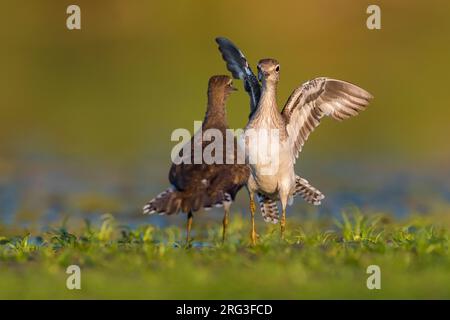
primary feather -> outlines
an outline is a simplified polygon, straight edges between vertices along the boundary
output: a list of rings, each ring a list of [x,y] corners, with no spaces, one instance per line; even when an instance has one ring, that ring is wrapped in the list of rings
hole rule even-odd
[[[321,118],[325,116],[330,116],[336,120],[341,121],[357,115],[361,111],[365,109],[373,97],[370,93],[355,85],[344,81],[326,78],[316,78],[305,83],[295,90],[291,95],[285,105],[281,113],[285,120],[288,133],[291,140],[294,154],[297,157],[310,134],[320,123]]]
[[[250,67],[244,54],[229,40],[223,37],[219,37],[215,39],[219,47],[219,49],[226,64],[227,68],[232,74],[234,78],[244,80],[244,87],[246,91],[250,97],[250,107],[251,111],[249,117],[251,117],[257,106],[261,95],[261,87],[257,78]]]

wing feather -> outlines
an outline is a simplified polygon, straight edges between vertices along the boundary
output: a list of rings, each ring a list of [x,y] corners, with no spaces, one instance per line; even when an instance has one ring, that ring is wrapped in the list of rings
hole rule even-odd
[[[320,123],[322,117],[326,116],[330,116],[336,120],[341,121],[357,115],[366,108],[373,96],[363,89],[353,84],[344,81],[326,78],[317,78],[303,84],[292,93],[282,111],[295,156],[297,157],[306,141],[311,133]]]
[[[216,41],[219,46],[219,49],[225,62],[226,62],[227,68],[232,74],[234,78],[244,80],[244,87],[250,98],[250,118],[257,106],[260,98],[261,92],[261,87],[257,78],[251,69],[248,63],[246,58],[243,54],[231,41],[227,39],[222,37],[217,37]]]

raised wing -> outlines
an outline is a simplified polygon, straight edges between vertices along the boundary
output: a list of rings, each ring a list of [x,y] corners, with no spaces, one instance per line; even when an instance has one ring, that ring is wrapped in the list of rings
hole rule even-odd
[[[250,97],[250,105],[251,111],[250,113],[250,118],[258,104],[260,98],[261,92],[261,87],[259,82],[257,78],[251,69],[245,57],[241,51],[229,40],[223,37],[219,37],[215,39],[219,46],[219,49],[222,54],[222,56],[226,63],[228,69],[232,74],[234,78],[243,80],[245,89]]]
[[[307,82],[295,90],[291,95],[282,111],[288,133],[292,142],[293,152],[297,158],[310,134],[320,123],[322,116],[330,116],[335,119],[340,121],[357,115],[360,111],[364,110],[373,96],[362,88],[344,81],[326,78],[317,78]]]

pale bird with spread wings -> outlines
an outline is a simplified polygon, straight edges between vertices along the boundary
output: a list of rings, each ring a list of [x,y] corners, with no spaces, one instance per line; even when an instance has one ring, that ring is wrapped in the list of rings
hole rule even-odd
[[[320,123],[323,116],[329,116],[336,120],[341,121],[357,115],[367,107],[373,96],[365,90],[348,82],[322,77],[310,80],[293,91],[280,114],[275,96],[279,79],[280,65],[275,59],[261,59],[258,64],[258,79],[254,74],[242,52],[230,41],[225,38],[217,38],[216,41],[229,70],[235,78],[244,80],[244,86],[250,97],[251,113],[245,131],[254,130],[277,130],[279,134],[279,148],[269,148],[270,140],[258,140],[256,148],[268,150],[273,153],[269,156],[276,161],[277,166],[273,173],[268,174],[263,170],[268,164],[254,163],[249,163],[251,173],[247,185],[249,191],[252,215],[252,242],[256,242],[256,234],[254,228],[254,194],[257,195],[265,221],[275,223],[280,221],[281,229],[281,236],[284,237],[286,218],[286,207],[295,195],[301,195],[307,202],[318,205],[324,197],[322,193],[312,186],[304,179],[295,174],[294,165],[297,158],[310,134]],[[281,202],[282,215],[279,219],[277,200]],[[247,144],[247,149],[253,146]]]

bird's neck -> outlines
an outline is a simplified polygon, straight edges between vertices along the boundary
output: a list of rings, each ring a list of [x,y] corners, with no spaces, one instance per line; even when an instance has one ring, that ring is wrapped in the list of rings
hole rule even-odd
[[[276,104],[277,90],[277,83],[275,82],[263,81],[262,86],[262,91],[259,105],[259,109],[262,111],[269,111],[278,110],[277,103]]]
[[[203,123],[203,128],[216,128],[220,129],[223,128],[227,128],[227,120],[225,104],[225,100],[223,97],[219,97],[209,96],[208,102],[207,109]]]

